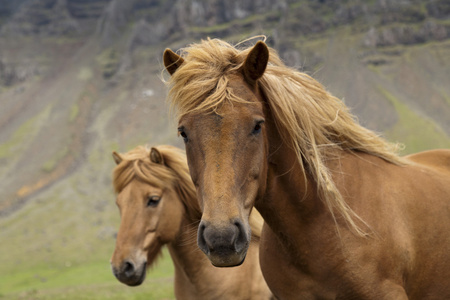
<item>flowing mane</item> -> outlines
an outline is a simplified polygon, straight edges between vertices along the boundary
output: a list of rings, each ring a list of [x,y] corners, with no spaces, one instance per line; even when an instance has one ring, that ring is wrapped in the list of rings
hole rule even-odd
[[[332,95],[317,81],[306,74],[285,66],[275,51],[270,48],[269,63],[263,76],[258,80],[259,86],[272,112],[277,128],[285,143],[295,150],[300,165],[305,175],[316,183],[319,195],[335,217],[335,210],[342,215],[349,225],[362,235],[366,234],[355,222],[355,218],[365,224],[347,205],[333,181],[331,174],[325,163],[330,160],[338,159],[343,150],[355,153],[362,152],[379,157],[391,163],[401,165],[406,163],[397,153],[400,148],[399,144],[389,143],[375,133],[361,126],[342,101]],[[167,82],[170,88],[169,100],[179,119],[188,113],[217,111],[224,102],[246,102],[234,94],[228,84],[230,76],[240,71],[251,47],[241,50],[226,42],[216,39],[209,39],[182,49],[179,54],[185,60]]]
[[[128,183],[135,179],[139,180],[162,189],[167,188],[170,182],[171,188],[175,190],[183,203],[187,207],[187,212],[192,220],[199,220],[202,214],[197,199],[196,191],[191,179],[184,151],[178,148],[166,144],[156,147],[164,158],[164,165],[152,162],[150,159],[150,150],[148,147],[138,146],[126,153],[121,154],[122,162],[115,167],[113,171],[113,186],[116,193],[120,193]],[[252,236],[258,239],[260,237],[263,223],[261,215],[254,209],[249,221],[252,231]]]
[[[188,168],[184,151],[172,146],[163,145],[156,147],[164,157],[164,165],[152,162],[149,157],[150,151],[149,147],[139,146],[124,154],[121,154],[122,162],[113,169],[113,184],[115,192],[119,193],[131,180],[136,179],[162,189],[169,187],[175,190],[183,203],[186,206],[189,216],[193,219],[201,217],[201,211],[196,198],[196,192],[191,179]]]

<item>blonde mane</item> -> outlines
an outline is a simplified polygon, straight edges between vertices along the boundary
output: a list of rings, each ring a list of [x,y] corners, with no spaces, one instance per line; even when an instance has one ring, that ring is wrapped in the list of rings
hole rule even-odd
[[[132,180],[139,180],[150,185],[163,189],[170,188],[176,191],[180,199],[185,206],[188,214],[191,220],[200,220],[202,213],[198,203],[195,186],[192,182],[187,164],[185,152],[178,148],[168,145],[161,145],[156,147],[164,158],[164,164],[153,163],[150,159],[150,150],[148,147],[138,146],[126,153],[120,155],[122,161],[113,169],[113,186],[116,193],[120,193]],[[255,208],[250,217],[249,221],[252,231],[252,236],[258,239],[261,235],[263,220],[259,213]]]
[[[373,155],[400,166],[406,162],[397,154],[401,145],[388,142],[373,132],[361,126],[342,101],[332,95],[318,82],[308,75],[285,66],[275,51],[270,48],[269,63],[263,76],[258,81],[261,90],[269,105],[279,132],[287,145],[295,151],[304,174],[309,176],[317,185],[319,196],[325,203],[335,218],[335,211],[341,214],[346,222],[360,235],[367,235],[355,222],[354,218],[366,225],[351,209],[344,200],[332,179],[331,173],[325,162],[338,158],[342,151],[361,152]],[[246,102],[239,98],[228,85],[230,76],[239,72],[252,47],[240,50],[226,42],[216,39],[209,39],[198,44],[194,44],[180,51],[184,61],[167,83],[170,89],[169,99],[179,118],[188,113],[216,111],[224,102]]]
[[[170,188],[176,191],[180,199],[187,209],[187,212],[191,219],[200,219],[202,214],[196,197],[196,191],[191,179],[188,168],[184,151],[175,147],[166,145],[156,147],[164,158],[164,164],[153,163],[150,159],[150,149],[147,147],[139,146],[124,154],[120,154],[122,161],[113,169],[113,184],[115,192],[119,193],[133,180],[139,180],[150,185],[163,189]]]

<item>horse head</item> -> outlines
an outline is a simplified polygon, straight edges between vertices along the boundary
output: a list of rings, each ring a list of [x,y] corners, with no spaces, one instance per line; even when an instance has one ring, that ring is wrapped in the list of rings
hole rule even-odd
[[[203,213],[198,230],[198,246],[208,257],[214,266],[227,267],[239,265],[244,261],[251,236],[249,216],[256,200],[264,194],[266,185],[268,146],[265,125],[265,108],[258,86],[258,80],[263,74],[268,62],[269,50],[263,42],[258,42],[248,54],[243,63],[233,66],[234,57],[229,58],[230,65],[215,66],[228,72],[214,84],[213,89],[208,91],[201,100],[201,106],[208,107],[210,102],[217,102],[217,98],[224,97],[224,101],[210,109],[193,109],[184,113],[179,120],[178,133],[184,139],[190,173],[197,190],[198,200]],[[167,49],[164,54],[164,63],[173,80],[183,80],[185,73],[178,75],[181,70],[188,71],[191,67],[193,74],[203,72],[196,63],[182,57]],[[238,101],[228,101],[230,96]]]
[[[170,178],[170,173],[164,163],[164,157],[157,148],[152,148],[149,154],[143,147],[139,147],[140,154],[135,153],[121,155],[113,151],[113,157],[117,165],[114,171],[114,184],[117,194],[116,203],[119,209],[121,217],[120,227],[117,236],[116,247],[111,260],[112,271],[118,280],[125,284],[132,286],[140,285],[144,281],[147,267],[153,263],[161,252],[162,246],[174,240],[180,231],[185,209],[171,183],[163,177]]]

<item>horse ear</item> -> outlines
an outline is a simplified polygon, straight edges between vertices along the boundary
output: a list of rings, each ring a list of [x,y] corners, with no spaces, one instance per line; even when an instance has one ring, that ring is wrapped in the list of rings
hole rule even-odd
[[[118,153],[114,151],[112,152],[112,156],[117,165],[121,163],[123,159],[122,158],[119,153]]]
[[[171,50],[172,49],[167,48],[164,52],[163,57],[164,64],[167,70],[170,74],[171,75],[173,75],[177,69],[181,66],[184,61],[184,59],[180,56]]]
[[[266,44],[259,40],[251,50],[246,59],[243,66],[243,72],[245,77],[248,81],[252,83],[259,79],[263,75],[267,65],[269,58],[269,50]]]
[[[164,162],[163,156],[157,148],[152,147],[150,151],[150,160],[154,163],[159,164],[163,164]]]

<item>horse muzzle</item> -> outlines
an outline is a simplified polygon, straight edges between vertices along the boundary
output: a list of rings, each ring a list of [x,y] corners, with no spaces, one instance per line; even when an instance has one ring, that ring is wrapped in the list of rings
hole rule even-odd
[[[238,219],[234,219],[224,226],[213,226],[210,222],[202,220],[199,226],[198,233],[198,246],[207,256],[213,265],[217,267],[233,267],[242,264],[245,259],[250,240],[250,229],[246,230],[242,222]]]
[[[112,264],[112,271],[115,277],[121,282],[127,285],[132,286],[137,286],[143,283],[145,279],[146,273],[146,262],[137,266],[133,261],[129,260],[124,260],[121,265],[117,267]]]

